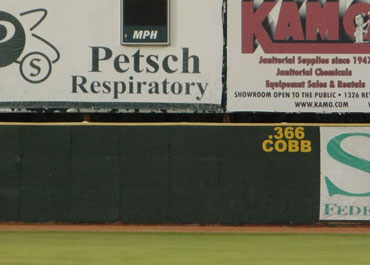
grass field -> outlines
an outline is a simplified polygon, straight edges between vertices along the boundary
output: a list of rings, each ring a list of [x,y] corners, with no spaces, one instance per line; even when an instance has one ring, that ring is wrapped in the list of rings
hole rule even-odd
[[[370,235],[334,234],[263,234],[229,233],[161,233],[136,232],[132,233],[122,232],[35,232],[13,231],[0,231],[0,264],[13,265],[66,265],[70,264],[115,265],[219,265],[298,265],[302,264],[313,265],[370,265]]]

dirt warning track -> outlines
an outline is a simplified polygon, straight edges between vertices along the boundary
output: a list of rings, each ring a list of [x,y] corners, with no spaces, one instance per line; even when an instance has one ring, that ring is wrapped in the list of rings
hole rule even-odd
[[[255,226],[251,225],[245,226],[221,226],[217,225],[213,226],[187,225],[182,226],[176,225],[133,225],[111,224],[11,224],[7,223],[5,224],[0,224],[0,231],[65,231],[88,232],[169,232],[192,233],[294,233],[303,234],[307,233],[316,234],[326,234],[330,233],[335,234],[370,234],[370,226],[306,226]]]

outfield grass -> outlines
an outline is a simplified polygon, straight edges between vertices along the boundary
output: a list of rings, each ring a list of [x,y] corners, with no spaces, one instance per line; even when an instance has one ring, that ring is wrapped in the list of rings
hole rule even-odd
[[[370,235],[291,234],[228,234],[224,233],[206,234],[180,233],[135,233],[113,232],[0,232],[0,264],[13,265],[67,265],[71,264],[102,265],[219,265],[298,265],[302,264],[313,265],[370,265]]]

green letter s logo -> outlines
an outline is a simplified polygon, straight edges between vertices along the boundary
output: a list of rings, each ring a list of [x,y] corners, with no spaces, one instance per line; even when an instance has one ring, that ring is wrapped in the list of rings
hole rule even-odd
[[[338,136],[334,138],[328,143],[327,148],[328,154],[337,161],[370,174],[370,161],[354,156],[348,153],[341,148],[341,144],[344,139],[355,136],[360,136],[370,138],[370,134],[364,133],[350,133],[344,134]],[[326,176],[325,179],[330,197],[337,194],[345,196],[356,197],[370,197],[370,192],[364,193],[359,193],[359,194],[347,192],[343,190],[338,187]]]

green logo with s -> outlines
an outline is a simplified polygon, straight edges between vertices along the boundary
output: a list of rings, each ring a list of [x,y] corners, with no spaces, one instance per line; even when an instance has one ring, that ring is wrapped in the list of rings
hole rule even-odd
[[[350,137],[358,136],[370,138],[370,134],[364,133],[349,133],[343,134],[338,136],[334,138],[328,143],[327,148],[328,153],[331,157],[339,162],[368,173],[370,174],[370,161],[354,156],[343,150],[341,146],[342,141]],[[340,195],[352,197],[370,197],[370,192],[364,193],[353,193],[345,191],[336,186],[326,175],[325,180],[330,197],[331,196],[336,195]]]

